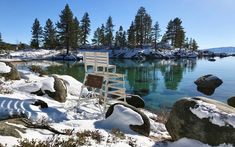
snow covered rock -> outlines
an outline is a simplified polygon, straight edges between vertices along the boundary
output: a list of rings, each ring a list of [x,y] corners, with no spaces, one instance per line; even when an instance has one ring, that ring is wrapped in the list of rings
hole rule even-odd
[[[37,100],[31,105],[39,106],[41,108],[48,108],[48,104],[45,102],[41,100]]]
[[[203,76],[199,78],[194,82],[197,86],[197,90],[207,95],[211,95],[213,94],[215,89],[220,86],[223,82],[222,80],[215,76],[210,74]]]
[[[43,89],[40,90],[45,91],[45,93],[49,95],[50,97],[59,102],[64,102],[66,101],[67,93],[67,88],[63,80],[55,76],[51,76],[54,78],[54,87],[48,89],[47,87],[45,90]],[[53,90],[54,88],[54,92]]]
[[[17,70],[14,65],[10,62],[0,62],[0,78],[1,76],[3,77],[7,80],[19,80],[20,78],[19,72]]]
[[[166,128],[173,140],[177,140],[181,138],[190,138],[212,145],[217,145],[225,143],[229,143],[235,145],[235,108],[229,106],[223,103],[213,100],[207,98],[199,97],[193,98],[185,98],[180,100],[175,103],[173,107],[168,120],[166,124]]]
[[[143,99],[138,95],[128,95],[127,94],[126,101],[128,104],[133,106],[137,108],[144,108],[145,107],[145,103]],[[119,99],[117,100],[124,101],[123,97],[122,99]]]
[[[227,104],[233,107],[235,107],[235,96],[232,97],[227,100]]]
[[[108,121],[110,126],[110,124],[117,127],[120,129],[125,131],[126,130],[125,126],[126,127],[145,136],[149,136],[150,130],[150,122],[148,117],[142,112],[136,108],[130,105],[123,103],[116,103],[112,105],[111,105],[107,111],[106,114],[106,121]]]

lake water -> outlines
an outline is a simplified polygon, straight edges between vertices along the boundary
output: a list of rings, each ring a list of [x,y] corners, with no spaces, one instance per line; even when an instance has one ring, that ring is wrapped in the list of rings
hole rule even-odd
[[[111,64],[117,65],[117,73],[125,74],[126,85],[127,93],[136,94],[140,95],[144,99],[146,104],[146,108],[153,111],[157,111],[161,108],[170,109],[174,103],[176,101],[183,97],[204,96],[221,101],[226,102],[228,98],[235,95],[235,57],[228,57],[224,58],[214,58],[217,60],[215,62],[211,62],[206,59],[191,59],[169,60],[155,60],[147,61],[125,60],[110,60]],[[65,74],[70,75],[80,81],[83,81],[84,75],[84,67],[81,63],[65,62],[55,62],[50,66],[46,67],[45,69],[48,73],[55,74]],[[212,74],[217,76],[223,80],[223,84],[215,90],[214,94],[208,96],[202,93],[198,92],[194,81],[199,77],[207,74]],[[24,68],[21,66],[27,66],[31,63],[23,64],[17,66],[20,68]],[[33,64],[37,64],[34,60]],[[41,61],[37,62],[41,64]]]

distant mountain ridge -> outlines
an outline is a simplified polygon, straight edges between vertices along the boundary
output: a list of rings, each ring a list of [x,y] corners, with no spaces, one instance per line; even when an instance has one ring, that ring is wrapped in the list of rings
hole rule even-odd
[[[206,50],[216,53],[229,53],[227,54],[235,53],[235,47],[216,47],[218,48],[213,48],[203,49],[201,50]]]

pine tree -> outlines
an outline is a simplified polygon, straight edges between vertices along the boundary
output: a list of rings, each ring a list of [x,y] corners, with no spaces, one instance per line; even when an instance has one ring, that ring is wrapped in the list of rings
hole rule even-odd
[[[141,47],[142,49],[143,45],[144,44],[150,44],[152,39],[152,20],[150,15],[146,13],[146,11],[144,7],[140,7],[136,14],[134,23],[135,27],[136,41],[137,45]]]
[[[58,32],[59,34],[60,45],[61,43],[62,47],[66,47],[67,51],[67,54],[69,54],[70,47],[72,46],[73,42],[73,35],[74,37],[73,32],[74,34],[73,28],[74,24],[73,26],[73,14],[67,3],[65,7],[61,12],[60,17],[60,22],[57,23],[57,27],[59,30]]]
[[[30,32],[32,32],[31,47],[34,48],[38,49],[42,40],[43,35],[43,31],[41,25],[40,27],[40,23],[38,19],[36,18],[34,22],[32,27],[32,31]]]
[[[92,44],[95,45],[99,46],[100,44],[100,40],[99,36],[100,32],[100,28],[98,27],[94,33],[92,41]]]
[[[195,51],[198,49],[198,45],[195,39],[193,39],[192,42],[192,50]]]
[[[106,40],[105,37],[105,27],[103,23],[100,28],[99,34],[98,34],[100,41],[101,45],[105,45]]]
[[[189,49],[189,40],[187,36],[184,42],[184,47],[185,49]]]
[[[53,23],[49,18],[46,22],[46,26],[45,24],[43,35],[44,47],[48,49],[54,49],[56,48],[58,44],[57,43],[57,36],[56,29],[53,24]]]
[[[178,18],[173,19],[175,20],[170,20],[167,26],[167,30],[165,34],[164,35],[164,41],[170,41],[171,45],[176,48],[180,48],[183,47],[184,42],[185,38],[185,34],[184,30],[182,26],[182,21]]]
[[[116,32],[115,41],[115,46],[118,47],[124,48],[126,45],[126,32],[124,31],[122,26],[120,26],[119,29],[120,30]]]
[[[112,21],[112,17],[110,16],[109,16],[106,23],[105,32],[105,37],[107,45],[106,43],[106,45],[110,47],[112,47],[113,43],[113,28],[114,26]]]
[[[159,23],[157,22],[156,22],[153,29],[153,35],[154,39],[153,37],[154,43],[154,48],[157,49],[157,43],[158,43],[161,36],[160,33],[161,30],[160,29]]]
[[[79,47],[81,40],[81,36],[80,35],[81,31],[79,22],[76,16],[73,21],[73,35],[72,39],[73,37],[72,42],[72,48],[74,48],[74,49]]]
[[[0,43],[2,43],[3,42],[1,32],[0,35]]]
[[[132,22],[130,27],[127,32],[128,36],[128,40],[127,38],[128,42],[128,46],[131,48],[134,48],[136,45],[136,33],[135,29],[134,22]]]
[[[82,45],[86,45],[88,42],[88,36],[90,32],[90,23],[89,14],[86,12],[83,17],[81,21],[81,43]]]

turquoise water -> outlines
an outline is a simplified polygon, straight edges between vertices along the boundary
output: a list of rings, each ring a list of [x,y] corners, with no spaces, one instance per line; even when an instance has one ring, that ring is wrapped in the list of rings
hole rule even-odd
[[[171,109],[171,108],[175,101],[176,101],[183,97],[200,96],[204,96],[215,99],[221,101],[226,102],[228,98],[235,95],[235,57],[228,57],[224,58],[214,58],[217,60],[214,62],[210,62],[206,59],[192,59],[170,60],[162,60],[142,61],[144,62],[133,60],[110,60],[111,64],[117,65],[117,72],[120,73],[125,74],[126,84],[127,93],[138,94],[142,96],[146,103],[146,108],[153,111],[157,111],[161,108]],[[62,65],[53,65],[44,69],[49,73],[60,74],[65,74],[70,75],[79,80],[79,81],[83,81],[84,75],[84,68],[81,63],[63,62],[58,62]],[[197,78],[201,76],[207,74],[212,74],[217,76],[223,80],[223,84],[215,90],[214,94],[210,96],[205,95],[197,91],[197,88],[194,82]]]

